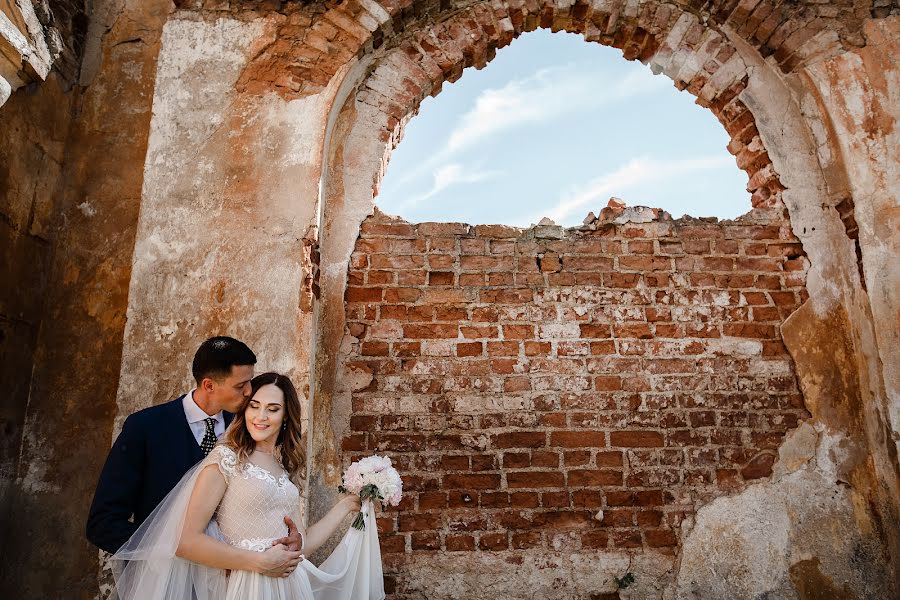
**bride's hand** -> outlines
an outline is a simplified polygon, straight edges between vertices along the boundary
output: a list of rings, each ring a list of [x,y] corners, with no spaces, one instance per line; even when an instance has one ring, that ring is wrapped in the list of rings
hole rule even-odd
[[[271,577],[288,577],[304,558],[301,552],[288,550],[284,545],[279,544],[259,554],[259,556],[256,560],[255,571],[263,575]]]
[[[355,494],[346,494],[340,499],[339,503],[343,504],[345,508],[348,513],[359,512],[361,509],[361,501],[359,495]]]

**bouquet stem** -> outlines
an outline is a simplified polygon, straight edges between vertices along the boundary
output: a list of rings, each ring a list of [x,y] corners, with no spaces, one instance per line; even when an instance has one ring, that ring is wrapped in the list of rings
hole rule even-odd
[[[359,512],[356,517],[352,524],[352,526],[358,530],[365,530],[365,516],[363,512]]]

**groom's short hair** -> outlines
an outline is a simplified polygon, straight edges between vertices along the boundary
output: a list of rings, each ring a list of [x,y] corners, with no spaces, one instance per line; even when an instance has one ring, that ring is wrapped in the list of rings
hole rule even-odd
[[[238,365],[255,365],[257,360],[255,355],[246,344],[236,339],[226,336],[216,336],[208,339],[201,344],[194,356],[192,366],[192,374],[198,386],[205,377],[216,378],[222,378],[230,375],[232,367]]]

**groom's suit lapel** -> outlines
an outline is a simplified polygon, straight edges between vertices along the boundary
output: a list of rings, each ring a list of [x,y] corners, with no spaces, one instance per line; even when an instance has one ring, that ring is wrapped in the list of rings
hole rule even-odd
[[[183,395],[168,403],[167,425],[170,429],[171,433],[170,439],[173,445],[171,452],[184,471],[186,471],[203,458],[203,453],[187,421],[183,406]]]

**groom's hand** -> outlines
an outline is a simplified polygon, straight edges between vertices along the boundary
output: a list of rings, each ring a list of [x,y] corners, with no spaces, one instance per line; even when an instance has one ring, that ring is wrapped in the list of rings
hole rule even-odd
[[[284,537],[277,539],[272,542],[272,546],[279,545],[283,545],[292,551],[298,552],[302,550],[302,538],[295,524],[291,518],[285,515],[284,521],[288,528],[288,535]]]

